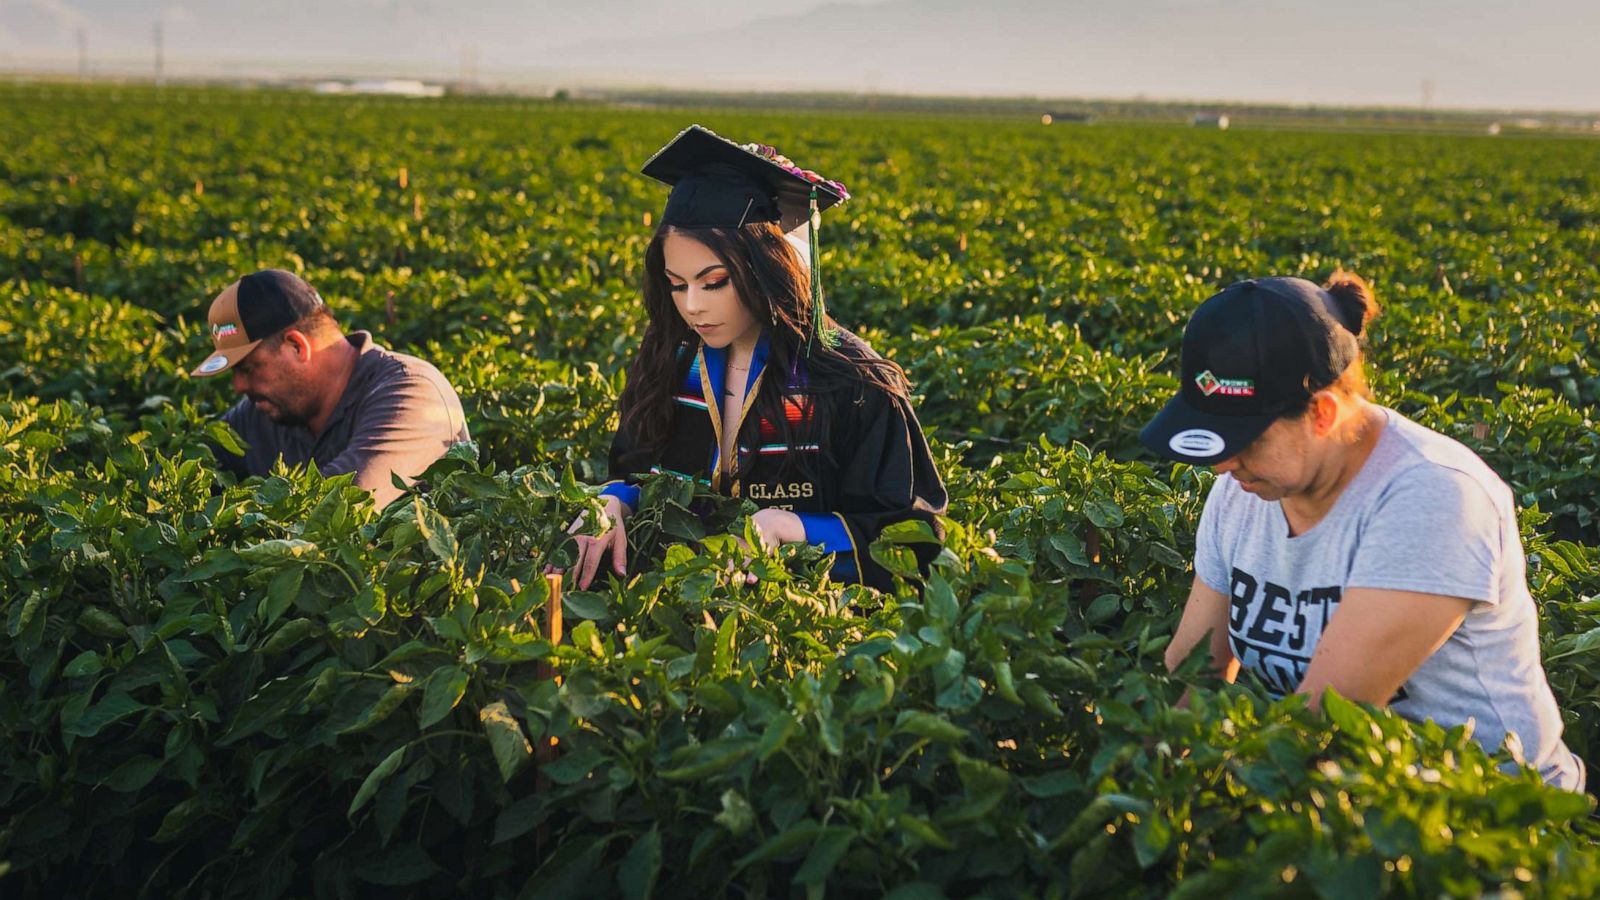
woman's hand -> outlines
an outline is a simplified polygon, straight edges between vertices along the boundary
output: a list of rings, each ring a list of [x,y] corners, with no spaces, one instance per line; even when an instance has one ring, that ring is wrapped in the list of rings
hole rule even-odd
[[[771,553],[784,543],[805,542],[804,526],[800,519],[791,511],[768,508],[759,511],[751,517],[751,523],[754,527],[764,550]],[[751,560],[746,558],[743,578],[747,584],[757,583],[757,576],[748,570]],[[739,538],[740,544],[748,554],[752,549],[745,545],[743,539]]]
[[[615,496],[607,496],[603,516],[603,532],[595,536],[575,534],[585,526],[585,517],[580,515],[568,529],[578,547],[577,558],[573,566],[579,590],[586,590],[596,577],[602,556],[608,551],[612,554],[612,570],[619,576],[625,576],[628,548],[625,521],[631,510]],[[562,574],[563,570],[547,565],[546,574]]]
[[[790,511],[771,508],[766,508],[757,512],[751,519],[765,549],[769,551],[776,550],[781,544],[802,542],[806,540],[804,525],[797,515]]]

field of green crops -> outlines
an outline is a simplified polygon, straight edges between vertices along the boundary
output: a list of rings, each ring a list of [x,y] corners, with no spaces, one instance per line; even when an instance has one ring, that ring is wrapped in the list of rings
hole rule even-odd
[[[1211,475],[1143,458],[1134,435],[1173,388],[1180,325],[1203,297],[1240,277],[1354,270],[1372,279],[1387,309],[1373,329],[1374,382],[1381,400],[1477,449],[1519,497],[1547,668],[1577,754],[1600,766],[1600,141],[1195,131],[1151,126],[1042,127],[1033,122],[642,110],[463,99],[410,103],[266,93],[0,85],[0,841],[0,895],[22,897],[1202,897],[1600,896],[1600,828],[1589,799],[1507,773],[1468,736],[1330,698],[1325,715],[1203,678],[1199,658],[1169,674],[1161,659],[1189,584],[1193,529]],[[635,172],[653,150],[694,120],[736,139],[767,141],[855,193],[821,232],[832,311],[909,371],[951,491],[947,549],[925,590],[883,595],[826,582],[824,561],[794,548],[756,562],[759,584],[733,583],[733,538],[703,530],[680,483],[653,484],[633,538],[654,562],[631,580],[564,594],[565,639],[546,641],[544,565],[569,553],[562,532],[601,478],[623,370],[639,340],[642,255],[664,192]],[[459,388],[475,439],[430,470],[424,488],[380,512],[345,480],[292,471],[239,484],[215,472],[205,441],[231,439],[212,418],[231,401],[226,380],[192,380],[208,300],[237,275],[271,265],[301,271],[349,325],[434,362]],[[874,549],[890,568],[912,566],[903,531]]]

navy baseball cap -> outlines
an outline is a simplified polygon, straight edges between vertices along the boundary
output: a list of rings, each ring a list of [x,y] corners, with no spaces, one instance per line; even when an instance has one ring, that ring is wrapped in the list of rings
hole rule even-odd
[[[1140,442],[1150,451],[1173,460],[1198,465],[1212,465],[1237,455],[1283,414],[1302,408],[1314,393],[1334,383],[1359,357],[1359,338],[1343,322],[1338,303],[1328,291],[1303,278],[1271,277],[1238,282],[1209,298],[1193,313],[1182,338],[1180,392],[1140,431]]]

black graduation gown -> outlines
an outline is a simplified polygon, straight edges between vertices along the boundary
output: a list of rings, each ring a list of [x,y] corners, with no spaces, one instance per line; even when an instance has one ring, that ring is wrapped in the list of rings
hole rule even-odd
[[[760,507],[791,510],[803,521],[807,541],[836,556],[830,576],[842,582],[859,582],[886,590],[893,585],[891,575],[871,557],[868,548],[886,526],[907,520],[920,519],[942,537],[937,517],[945,511],[947,496],[920,425],[908,402],[874,386],[855,382],[830,391],[823,403],[811,388],[803,365],[784,382],[784,408],[792,428],[811,415],[817,420],[807,432],[813,442],[791,448],[783,442],[784,431],[755,410],[761,380],[783,375],[766,369],[767,341],[764,337],[753,355],[740,430],[737,467],[724,466],[720,456],[726,353],[711,347],[686,345],[680,355],[679,382],[669,440],[657,454],[640,450],[624,428],[616,433],[610,455],[611,480],[602,490],[636,509],[639,496],[636,478],[650,472],[668,472],[699,480],[727,496],[747,498]],[[875,357],[874,352],[856,336],[841,331],[841,353]],[[924,566],[937,553],[938,546],[922,545],[916,554]],[[783,457],[792,451],[796,456],[786,468]]]

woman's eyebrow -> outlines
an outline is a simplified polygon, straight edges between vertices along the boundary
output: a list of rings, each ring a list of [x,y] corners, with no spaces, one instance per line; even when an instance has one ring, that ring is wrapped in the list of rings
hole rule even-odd
[[[717,269],[725,268],[725,265],[718,263],[706,267],[699,272],[693,277],[697,279],[703,277],[710,272]],[[667,275],[680,280],[686,280],[671,270],[664,267],[664,270]]]

